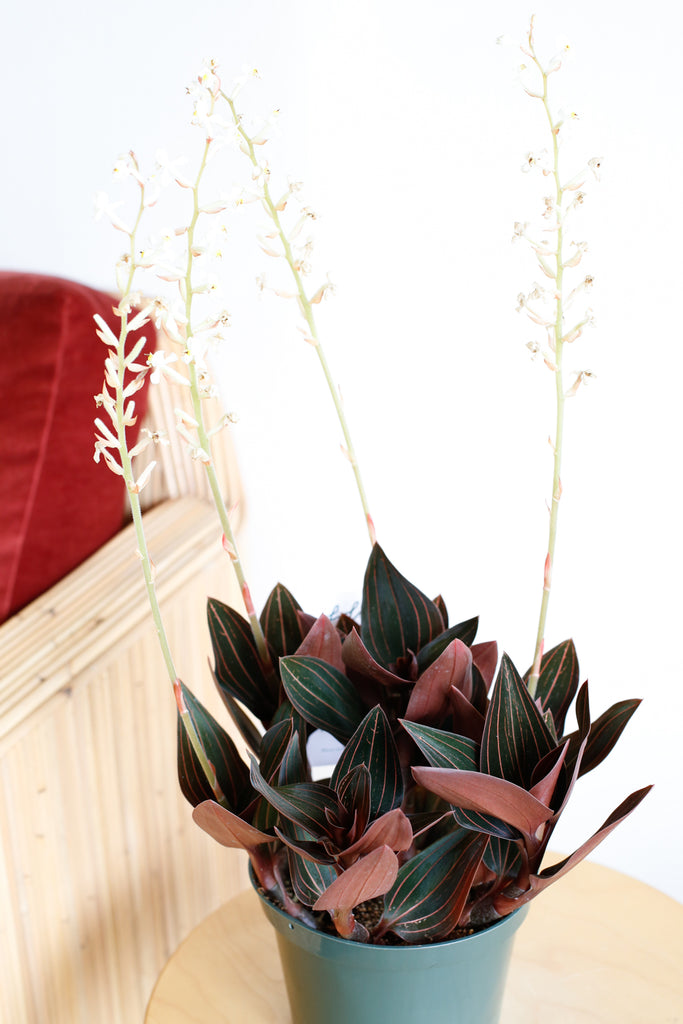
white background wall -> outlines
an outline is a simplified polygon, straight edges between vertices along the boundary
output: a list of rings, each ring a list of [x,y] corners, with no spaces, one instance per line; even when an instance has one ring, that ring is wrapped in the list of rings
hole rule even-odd
[[[515,54],[494,45],[501,32],[522,39],[531,11],[521,0],[495,0],[478,5],[453,2],[217,0],[121,0],[107,9],[82,0],[6,12],[3,66],[4,128],[2,266],[45,271],[109,288],[123,237],[92,218],[92,195],[110,188],[113,159],[131,147],[149,162],[158,146],[174,154],[198,141],[182,127],[190,112],[182,92],[206,54],[217,57],[228,81],[245,64],[257,64],[263,77],[244,98],[254,112],[280,106],[282,133],[270,152],[274,178],[301,177],[320,215],[316,267],[336,281],[336,296],[320,308],[321,333],[346,402],[380,540],[397,567],[429,594],[444,593],[453,619],[481,614],[480,638],[497,638],[523,671],[531,659],[541,583],[550,481],[551,375],[529,359],[524,344],[538,334],[515,312],[516,296],[538,277],[528,252],[510,244],[513,221],[531,219],[548,188],[519,169],[525,152],[546,144],[541,108],[514,83]],[[575,56],[554,83],[566,106],[581,113],[566,171],[594,155],[604,157],[603,180],[592,189],[582,226],[591,248],[583,266],[597,278],[592,301],[599,326],[576,345],[575,364],[598,375],[569,407],[561,527],[547,645],[574,636],[596,713],[626,695],[646,698],[610,760],[581,783],[554,846],[569,850],[586,838],[627,793],[651,781],[657,786],[644,805],[593,856],[683,899],[681,826],[680,505],[681,256],[680,13],[666,0],[618,5],[577,0],[570,5],[536,2],[538,48],[547,55],[567,36]],[[254,278],[269,262],[255,246],[250,210],[234,228],[234,248],[225,261],[225,286],[234,321],[221,366],[225,401],[240,416],[234,434],[246,488],[245,555],[257,605],[279,578],[308,610],[318,612],[358,597],[368,544],[348,466],[338,454],[339,431],[311,348],[302,343],[285,302],[255,294]]]

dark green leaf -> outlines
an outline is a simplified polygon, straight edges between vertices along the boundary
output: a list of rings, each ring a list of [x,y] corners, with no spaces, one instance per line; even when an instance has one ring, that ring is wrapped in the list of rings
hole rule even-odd
[[[471,739],[428,726],[402,720],[401,724],[418,746],[431,766],[443,768],[457,768],[465,770],[477,770],[479,759],[479,746]]]
[[[211,672],[218,691],[225,706],[240,734],[249,748],[258,756],[260,749],[262,734],[239,702],[225,688],[220,686],[215,673],[211,667]]]
[[[488,688],[486,684],[485,678],[476,663],[473,663],[472,670],[472,691],[471,704],[484,718],[488,708]]]
[[[302,609],[291,593],[282,584],[277,584],[269,596],[260,617],[260,621],[266,638],[277,658],[294,653],[304,639],[305,630],[297,613]]]
[[[444,626],[442,617],[436,605],[395,569],[379,546],[375,544],[372,551],[365,575],[361,616],[361,639],[375,660],[388,669],[411,652],[416,655],[427,644],[444,631]]]
[[[233,811],[241,810],[251,791],[248,768],[242,760],[232,739],[185,685],[181,683],[182,695],[207,757],[213,766],[228,807]],[[180,787],[184,796],[193,806],[215,797],[187,736],[179,713],[177,719],[177,765]]]
[[[289,742],[282,761],[278,777],[278,785],[281,786],[304,782],[307,780],[307,773],[306,764],[302,755],[299,737],[297,732],[294,732]]]
[[[438,609],[442,617],[444,628],[448,628],[449,622],[447,607],[443,598],[440,594],[434,599],[434,603]]]
[[[331,782],[332,787],[336,789],[339,781],[356,766],[365,765],[370,775],[370,817],[374,818],[401,805],[404,790],[399,756],[389,723],[381,707],[377,706],[368,713],[349,740],[336,765]]]
[[[641,702],[638,698],[617,702],[592,723],[585,750],[579,770],[579,778],[593,769],[605,759],[614,747],[631,717]],[[577,731],[568,736],[570,743],[567,759],[567,766],[570,771],[575,762],[581,742],[581,732]]]
[[[385,906],[379,929],[392,931],[409,943],[422,943],[430,939],[437,940],[447,937],[457,925],[467,900],[486,842],[484,837],[465,835],[457,831],[440,839],[409,861],[400,869],[395,883],[385,897]]]
[[[576,851],[551,867],[544,869],[538,874],[530,874],[529,888],[517,898],[506,897],[503,893],[494,899],[494,906],[498,913],[507,914],[528,902],[550,885],[566,874],[594,850],[640,803],[652,787],[648,786],[633,793],[617,807],[598,830]]]
[[[460,827],[506,841],[514,841],[522,838],[522,832],[493,815],[483,814],[473,810],[469,810],[453,807],[452,812],[455,821]]]
[[[492,836],[484,852],[483,861],[486,867],[493,872],[500,878],[515,879],[522,865],[522,855],[520,851],[519,844]]]
[[[248,622],[234,609],[214,599],[209,599],[207,607],[208,622],[215,661],[215,675],[219,688],[226,691],[238,700],[258,718],[265,723],[269,722],[277,707],[277,679],[268,680],[262,668]]]
[[[478,616],[459,623],[447,629],[421,649],[418,655],[418,668],[421,673],[438,658],[445,649],[453,640],[458,639],[470,647],[478,631]]]
[[[540,700],[543,711],[551,710],[557,735],[562,735],[566,715],[578,688],[579,678],[579,667],[577,654],[572,640],[567,640],[544,654],[541,663],[541,668],[535,698]],[[524,677],[526,682],[530,674],[530,669]]]
[[[259,758],[259,769],[264,778],[271,783],[277,778],[284,757],[293,732],[293,724],[291,719],[286,719],[277,723],[267,730],[263,737],[261,747],[261,754]]]
[[[304,829],[315,839],[321,838],[329,834],[329,825],[325,810],[335,810],[337,806],[336,794],[328,787],[318,783],[306,783],[276,787],[270,786],[262,776],[256,761],[252,756],[250,774],[252,785],[282,816]]]
[[[331,784],[344,808],[353,819],[355,815],[357,833],[363,833],[371,816],[371,779],[369,769],[363,764],[357,764],[339,779],[333,776]]]
[[[351,736],[364,715],[366,710],[351,681],[337,669],[320,659],[295,655],[283,658],[280,663],[282,681],[289,700],[309,724],[330,733],[344,744]]]
[[[502,659],[485,722],[481,745],[481,758],[480,765],[482,772],[513,782],[525,788],[529,787],[534,769],[538,763],[555,745],[543,720],[542,715],[508,656],[504,653]]]
[[[293,850],[305,859],[321,864],[331,865],[336,863],[336,857],[330,853],[323,842],[312,840],[305,838],[308,834],[305,830],[295,825],[291,821],[283,822],[283,828],[275,827],[275,833],[285,846]]]
[[[342,613],[335,621],[335,625],[342,636],[347,636],[354,629],[359,629],[359,624],[356,620],[346,613]]]
[[[313,862],[292,849],[288,849],[288,857],[290,877],[297,899],[306,906],[311,907],[336,878],[337,874],[333,866]]]

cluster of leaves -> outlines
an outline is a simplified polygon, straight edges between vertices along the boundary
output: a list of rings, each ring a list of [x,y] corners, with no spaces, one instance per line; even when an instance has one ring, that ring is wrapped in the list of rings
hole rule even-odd
[[[246,849],[259,884],[291,914],[316,927],[324,926],[327,911],[341,937],[374,943],[390,933],[411,944],[444,939],[458,927],[486,925],[526,903],[585,857],[644,798],[647,788],[629,796],[573,855],[542,871],[543,853],[577,779],[599,764],[613,747],[640,701],[620,701],[591,723],[586,682],[579,689],[579,667],[572,641],[564,642],[544,656],[535,701],[507,655],[499,662],[495,642],[475,644],[476,618],[450,625],[443,599],[430,600],[397,571],[378,545],[374,545],[365,575],[360,623],[344,614],[335,622],[306,615],[286,587],[274,587],[260,618],[277,670],[263,668],[247,623],[235,610],[213,599],[207,605],[215,662],[215,680],[224,702],[251,753],[248,767],[229,736],[184,686],[185,702],[219,781],[220,794],[212,792],[181,725],[179,729],[179,777],[183,793],[194,806],[193,819],[222,845]],[[344,746],[330,779],[312,781],[306,743],[314,730],[325,730]],[[377,902],[372,926],[356,909],[371,899]],[[576,729],[565,732],[565,719],[575,699]]]

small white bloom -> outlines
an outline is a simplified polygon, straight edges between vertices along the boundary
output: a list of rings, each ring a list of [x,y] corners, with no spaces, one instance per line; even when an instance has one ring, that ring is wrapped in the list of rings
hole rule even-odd
[[[116,212],[119,207],[123,205],[121,201],[112,204],[106,192],[98,191],[94,198],[94,216],[95,220],[99,220],[104,216],[108,217],[114,227],[129,235],[131,234],[131,229],[128,224],[121,220]]]
[[[152,373],[149,379],[154,383],[160,383],[163,377],[167,377],[183,385],[189,386],[189,382],[184,376],[173,369],[171,364],[177,361],[178,356],[174,353],[166,354],[162,349],[148,355],[148,364],[152,369]]]
[[[525,156],[524,160],[521,166],[521,169],[525,174],[536,168],[540,169],[543,173],[547,173],[550,169],[549,164],[549,155],[547,150],[545,149],[536,152],[528,152]]]
[[[113,176],[119,178],[133,177],[141,186],[145,183],[140,173],[137,159],[133,151],[130,151],[118,157],[113,168]]]
[[[515,242],[523,238],[525,238],[527,230],[529,226],[529,222],[515,222],[514,225],[512,241]]]
[[[181,156],[171,160],[165,150],[159,148],[155,155],[157,169],[161,182],[163,186],[167,185],[174,181],[180,186],[184,188],[188,188],[192,187],[191,182],[182,175],[180,169],[186,162],[186,158]]]

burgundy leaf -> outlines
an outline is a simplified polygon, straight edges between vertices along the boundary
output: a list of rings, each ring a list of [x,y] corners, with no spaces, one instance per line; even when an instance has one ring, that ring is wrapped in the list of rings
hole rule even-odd
[[[366,830],[363,836],[355,843],[343,851],[344,858],[361,856],[368,853],[379,846],[385,845],[396,852],[409,850],[413,841],[413,831],[409,820],[400,808],[395,808],[375,820]]]
[[[343,661],[346,667],[350,671],[371,679],[385,687],[393,688],[397,687],[405,687],[409,686],[409,681],[381,666],[372,656],[363,643],[357,629],[354,627],[343,642],[342,653]]]
[[[342,642],[339,632],[327,616],[323,614],[314,622],[306,636],[295,652],[298,656],[305,655],[319,658],[332,665],[341,672],[344,673],[344,663],[342,659]]]
[[[566,874],[592,852],[640,803],[653,786],[647,786],[631,795],[622,802],[595,833],[581,847],[568,857],[537,875],[530,875],[530,888],[519,897],[511,898],[502,894],[494,900],[494,907],[501,916],[509,913],[528,902],[550,885]]]
[[[460,734],[470,738],[479,745],[482,740],[485,722],[484,716],[471,704],[460,690],[452,687],[449,696],[450,703],[452,708],[454,729]]]
[[[431,725],[438,725],[449,707],[449,695],[451,687],[457,688],[468,701],[472,693],[472,655],[469,648],[460,640],[456,639],[449,644],[442,653],[420,676],[412,689],[405,715],[406,720]]]
[[[418,766],[411,769],[416,781],[454,806],[493,816],[514,827],[529,837],[534,837],[540,826],[552,817],[553,812],[524,789],[504,779],[476,772]]]
[[[492,684],[495,677],[495,673],[498,660],[498,645],[496,641],[488,641],[473,646],[471,649],[473,661],[479,670],[484,681],[487,691]]]
[[[553,796],[562,771],[569,744],[567,741],[560,751],[554,764],[551,768],[530,790],[531,795],[550,808]]]
[[[222,845],[228,847],[249,850],[262,843],[274,843],[277,837],[268,835],[253,827],[247,822],[212,800],[206,800],[196,806],[191,814],[196,824]]]
[[[341,909],[351,909],[364,902],[385,894],[394,883],[398,872],[398,860],[395,853],[387,846],[381,846],[357,861],[349,868],[341,873],[317,900],[313,906],[314,910],[326,910],[332,912]]]

